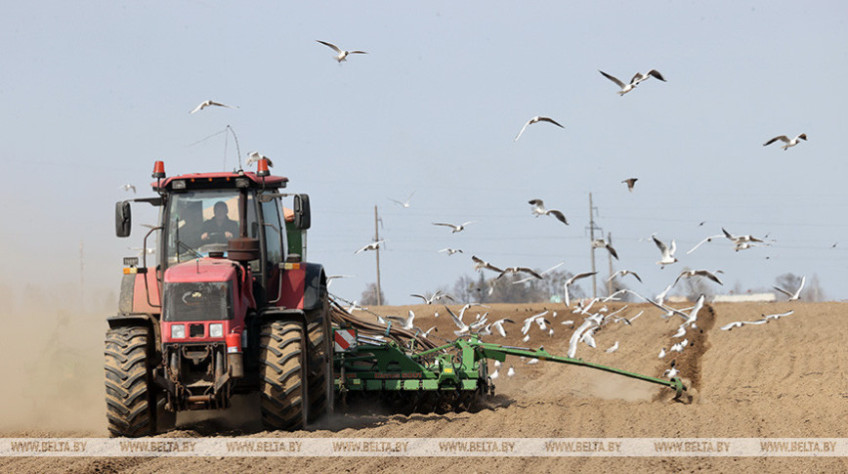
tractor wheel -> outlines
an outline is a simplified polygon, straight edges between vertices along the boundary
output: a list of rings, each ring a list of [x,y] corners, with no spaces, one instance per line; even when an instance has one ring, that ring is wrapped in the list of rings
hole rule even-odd
[[[273,321],[263,325],[260,334],[260,367],[261,413],[263,423],[267,429],[292,431],[305,427],[307,418],[305,372],[305,339],[302,324],[294,321]]]
[[[108,429],[113,436],[137,437],[155,434],[156,428],[155,415],[156,405],[154,401],[149,354],[151,344],[149,330],[144,327],[121,327],[107,330],[105,344],[105,381]]]
[[[309,422],[313,422],[322,416],[333,411],[334,401],[334,387],[329,317],[329,306],[326,299],[322,309],[316,310],[314,314],[307,313],[307,321],[313,321],[307,324],[307,330],[309,341],[309,353],[307,359],[309,361],[308,380]]]

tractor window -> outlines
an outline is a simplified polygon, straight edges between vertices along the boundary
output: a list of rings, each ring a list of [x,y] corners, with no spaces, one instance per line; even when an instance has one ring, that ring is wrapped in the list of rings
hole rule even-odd
[[[166,225],[167,233],[167,253],[169,265],[207,255],[213,251],[226,251],[228,240],[238,237],[239,229],[238,192],[233,190],[201,190],[173,194],[169,203],[168,221]],[[247,215],[249,236],[256,237],[258,233],[256,213],[252,196],[248,195]]]

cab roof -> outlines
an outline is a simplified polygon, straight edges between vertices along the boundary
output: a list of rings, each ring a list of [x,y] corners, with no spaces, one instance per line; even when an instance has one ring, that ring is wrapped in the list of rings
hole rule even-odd
[[[237,171],[235,172],[221,172],[195,173],[178,175],[165,178],[160,181],[155,181],[151,183],[153,190],[158,191],[162,189],[170,191],[174,189],[199,189],[222,188],[237,188],[236,182],[240,178],[247,179],[248,187],[253,188],[285,188],[288,181],[287,177],[269,175],[264,177],[257,176],[255,172],[251,171]],[[186,184],[181,187],[175,187],[174,182],[181,181]]]

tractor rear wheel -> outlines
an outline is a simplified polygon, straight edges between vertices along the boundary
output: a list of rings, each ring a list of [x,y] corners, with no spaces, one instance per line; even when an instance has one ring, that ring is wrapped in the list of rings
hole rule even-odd
[[[113,436],[137,437],[155,434],[156,428],[156,405],[154,401],[150,362],[151,338],[148,328],[137,326],[109,329],[106,334],[105,347],[105,383],[108,429]]]
[[[260,405],[262,420],[266,428],[273,430],[285,430],[289,431],[301,429],[306,425],[307,415],[305,372],[305,360],[306,342],[302,325],[295,321],[272,321],[263,325],[260,334],[260,381],[261,401]]]

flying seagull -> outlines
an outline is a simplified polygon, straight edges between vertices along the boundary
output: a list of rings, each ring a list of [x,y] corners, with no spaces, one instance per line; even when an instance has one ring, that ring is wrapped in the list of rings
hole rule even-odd
[[[246,162],[246,166],[249,166],[255,163],[259,162],[259,160],[264,159],[267,161],[269,167],[274,167],[273,162],[269,158],[258,152],[254,151],[249,153],[248,158]]]
[[[420,298],[424,301],[424,303],[429,305],[438,300],[443,299],[448,299],[452,301],[455,301],[450,295],[442,293],[442,292],[438,290],[429,297],[423,295],[417,294],[410,294],[410,296]],[[461,320],[462,315],[460,315]]]
[[[570,286],[578,280],[584,278],[591,276],[596,274],[598,272],[586,272],[571,276],[564,284],[565,303],[568,308],[570,305],[570,298],[568,288]]]
[[[677,262],[677,258],[673,256],[676,250],[676,244],[674,240],[672,240],[670,246],[659,240],[653,235],[652,236],[653,240],[661,252],[661,259],[656,263],[662,267]]]
[[[789,297],[789,301],[794,301],[800,299],[800,294],[805,284],[805,276],[802,276],[800,286],[793,294],[788,291],[773,285],[773,288],[779,291]]]
[[[374,242],[370,243],[355,251],[354,253],[357,254],[364,251],[375,250],[379,249],[381,243],[384,243],[384,240]]]
[[[475,270],[488,269],[499,273],[503,272],[503,270],[475,256],[472,256],[472,260],[475,264],[474,266]]]
[[[515,138],[514,141],[517,141],[524,132],[527,127],[532,124],[542,121],[549,122],[561,128],[565,128],[563,126],[554,120],[548,117],[535,116],[526,122],[523,126],[519,133]]]
[[[389,199],[404,208],[409,208],[410,206],[410,201],[415,192],[413,191],[405,201],[400,201],[390,198]]]
[[[723,284],[714,273],[710,272],[707,270],[683,270],[678,276],[672,286],[675,286],[681,278],[689,278],[697,276],[705,277],[723,286]]]
[[[538,274],[541,276],[547,275],[549,273],[564,264],[566,262],[561,262],[557,264]],[[518,284],[523,283],[529,281],[535,277],[533,276],[530,276],[514,281],[513,284]]]
[[[617,78],[611,75],[599,70],[602,75],[613,82],[622,89],[617,93],[622,96],[635,88],[638,84],[651,77],[654,77],[665,82],[665,80],[659,72],[653,69],[652,69],[645,74],[636,73],[628,84],[626,84]]]
[[[531,199],[528,203],[534,207],[531,210],[532,214],[536,217],[543,215],[553,215],[557,219],[563,223],[568,225],[567,219],[561,211],[554,209],[545,209],[544,202],[540,199]]]
[[[189,113],[193,114],[207,107],[211,106],[215,106],[229,108],[238,108],[232,106],[226,105],[222,103],[216,102],[212,100],[206,100],[200,104]]]
[[[445,248],[440,250],[439,249],[438,253],[446,253],[450,256],[456,253],[463,253],[462,249]]]
[[[592,241],[592,248],[605,248],[617,261],[618,259],[617,253],[615,250],[605,239],[596,239]]]
[[[498,279],[509,273],[526,273],[537,279],[543,279],[543,277],[532,269],[527,267],[508,267],[503,269],[496,279]]]
[[[800,140],[807,140],[807,137],[805,133],[802,133],[790,140],[786,135],[777,136],[767,141],[763,146],[767,146],[773,143],[778,140],[782,141],[786,144],[781,147],[786,151],[789,148],[794,146],[798,144]]]
[[[462,224],[458,225],[447,223],[432,223],[433,225],[444,226],[452,228],[452,233],[455,233],[460,232],[464,230],[466,226],[475,221],[469,221]]]
[[[714,236],[709,236],[704,239],[697,244],[693,248],[686,252],[687,255],[693,252],[698,248],[705,243],[710,242],[715,239],[722,237],[725,237],[725,235],[712,235]]]
[[[641,283],[642,281],[638,274],[632,271],[624,269],[622,269],[614,273],[608,278],[608,282],[617,277],[623,277],[627,275],[632,275]]]
[[[621,182],[621,183],[625,183],[627,185],[628,191],[632,192],[636,182],[639,178],[629,178],[622,181]]]
[[[318,40],[315,41],[329,47],[334,50],[338,54],[335,58],[340,64],[342,61],[346,61],[348,55],[353,54],[368,54],[364,51],[349,51],[343,50],[337,46],[331,43]]]
[[[605,350],[606,353],[611,353],[616,351],[619,347],[619,341],[616,341],[612,346]]]
[[[409,309],[407,318],[404,318],[396,316],[387,316],[387,318],[395,320],[401,323],[401,327],[406,330],[413,330],[413,322],[415,315],[413,311]]]
[[[122,189],[125,191],[131,191],[134,193],[136,193],[136,187],[132,184],[128,184],[130,183],[120,186],[120,189]]]

